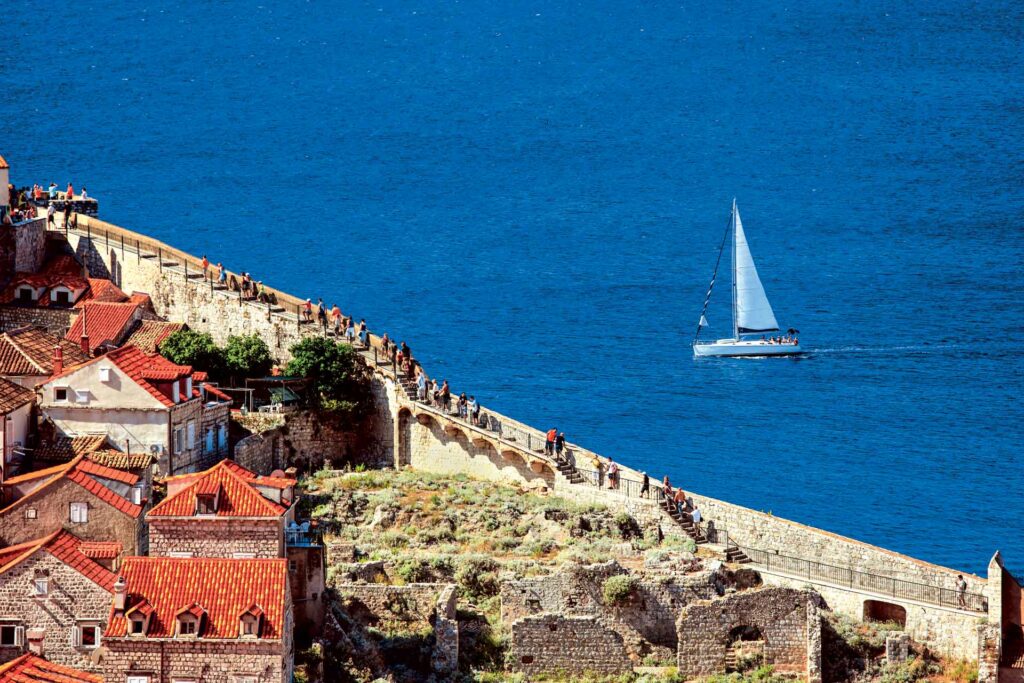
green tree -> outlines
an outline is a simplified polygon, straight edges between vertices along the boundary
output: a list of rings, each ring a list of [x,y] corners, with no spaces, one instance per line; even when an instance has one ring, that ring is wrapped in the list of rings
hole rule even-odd
[[[363,417],[370,409],[369,375],[365,365],[351,346],[346,344],[338,344],[324,337],[307,337],[291,347],[292,360],[287,364],[286,371],[289,375],[311,378],[313,397],[306,397],[321,408],[356,418]]]
[[[230,336],[224,350],[226,369],[234,381],[249,377],[262,377],[268,374],[273,364],[273,360],[268,346],[257,334],[242,336]]]
[[[203,333],[182,329],[173,333],[160,343],[158,350],[160,354],[172,362],[183,365],[191,365],[195,369],[205,371],[214,379],[218,379],[223,375],[225,367],[224,351],[216,345],[209,333]]]

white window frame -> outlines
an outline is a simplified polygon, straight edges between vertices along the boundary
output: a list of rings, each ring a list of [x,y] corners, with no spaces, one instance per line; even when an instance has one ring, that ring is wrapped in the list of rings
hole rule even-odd
[[[195,448],[196,436],[196,424],[194,420],[189,420],[187,424],[187,437],[186,441],[188,450],[192,450]]]
[[[54,386],[54,402],[68,402],[71,390],[70,387],[61,385],[63,386]],[[64,393],[64,397],[60,398],[57,392],[62,390]]]
[[[15,291],[15,296],[14,303],[24,303],[30,301],[34,302],[38,300],[38,295],[36,289],[30,285],[26,284],[22,284],[17,287]],[[28,299],[22,297],[22,292],[27,291],[29,295]]]
[[[75,392],[75,402],[79,404],[85,404],[89,402],[89,390],[77,390],[76,388]]]
[[[68,288],[64,286],[57,286],[50,290],[50,301],[54,303],[59,303],[62,305],[71,305],[74,301],[74,293]],[[58,294],[62,294],[60,293],[66,294],[66,301],[58,302]]]
[[[38,519],[38,512],[36,508],[30,507],[25,510],[25,520],[34,520]]]
[[[173,447],[175,455],[182,453],[184,448],[184,432],[183,428],[179,426],[174,428],[173,437]]]
[[[24,626],[17,622],[4,622],[0,624],[0,647],[22,647],[25,641],[24,636]],[[11,637],[13,642],[9,643],[3,644],[2,634],[4,629],[10,629]]]
[[[174,404],[178,404],[180,402],[179,381],[175,379],[172,384],[172,399]]]
[[[141,505],[143,496],[144,483],[140,482],[132,487],[130,490],[130,499],[133,503],[137,505]]]
[[[127,675],[126,678],[125,683],[151,683],[151,677],[147,675]]]
[[[32,579],[32,589],[31,593],[34,598],[44,598],[49,596],[49,577],[42,576],[40,577],[36,577]]]
[[[91,650],[100,647],[102,634],[100,628],[100,623],[96,621],[87,621],[83,622],[78,622],[72,630],[73,647]],[[94,643],[88,645],[84,643],[85,639],[84,634],[87,629],[92,629],[94,632]]]
[[[88,504],[84,502],[71,502],[69,508],[69,518],[71,523],[79,524],[88,523]]]
[[[99,368],[99,381],[106,383],[111,381],[111,375],[112,369],[108,366],[103,366]]]

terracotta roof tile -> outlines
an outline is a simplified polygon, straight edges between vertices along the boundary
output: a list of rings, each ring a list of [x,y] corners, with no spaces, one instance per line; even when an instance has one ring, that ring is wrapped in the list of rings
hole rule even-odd
[[[24,496],[15,500],[0,512],[16,507],[45,495],[55,483],[64,479],[72,481],[93,494],[100,500],[131,517],[137,518],[141,515],[142,507],[133,503],[102,484],[79,466],[85,458],[80,455],[73,460],[64,464],[5,480],[3,488],[26,481],[46,477],[50,478]],[[98,465],[93,464],[93,471],[97,471]],[[85,469],[90,469],[87,464]],[[119,471],[119,475],[125,474]]]
[[[63,351],[63,361],[65,368],[89,360],[78,344],[49,333],[40,327],[25,326],[0,333],[0,375],[48,375],[52,373],[54,348],[59,345]]]
[[[91,454],[106,447],[107,435],[88,435],[73,437],[62,436],[39,445],[32,454],[32,458],[36,463],[43,462],[67,462],[82,454]]]
[[[89,348],[92,353],[105,343],[119,345],[127,334],[130,325],[136,318],[139,305],[131,301],[122,303],[94,301],[88,301],[81,308],[81,312],[66,335],[66,339],[73,342],[79,342],[84,330],[88,337]]]
[[[89,454],[89,459],[104,466],[124,470],[140,470],[150,467],[156,458],[152,454],[147,452],[127,453],[110,449],[93,452]]]
[[[0,415],[6,414],[29,403],[34,403],[35,399],[35,394],[33,390],[26,388],[0,377]]]
[[[157,354],[147,354],[133,346],[124,346],[97,357],[87,363],[65,370],[62,374],[49,378],[48,383],[67,376],[79,370],[85,365],[105,359],[112,362],[141,387],[168,408],[176,404],[172,399],[151,383],[150,378],[159,378],[165,381],[186,377],[192,373],[192,367],[177,365]]]
[[[79,470],[93,476],[109,479],[133,486],[139,482],[139,476],[117,469],[105,466],[93,461],[88,457],[79,462],[78,469]]]
[[[128,557],[124,561],[120,573],[127,583],[128,598],[127,613],[144,599],[152,609],[147,637],[169,637],[174,635],[174,615],[193,606],[201,607],[206,613],[204,627],[197,637],[216,639],[239,639],[240,616],[255,602],[263,608],[264,616],[260,639],[281,639],[284,634],[286,595],[289,588],[286,559],[249,559]],[[127,635],[127,621],[124,615],[111,610],[105,637],[120,637]]]
[[[78,550],[87,557],[95,559],[114,559],[122,552],[123,546],[120,542],[114,541],[107,542],[95,541],[83,541],[79,546]]]
[[[28,653],[0,666],[0,683],[103,683],[103,679],[100,675],[86,672],[66,666],[52,663],[34,654]]]
[[[80,308],[86,301],[113,302],[118,303],[128,301],[129,296],[114,283],[108,279],[94,278],[88,278],[89,289],[83,297],[76,303],[75,307]]]
[[[116,576],[82,552],[83,541],[72,533],[62,529],[47,536],[5,549],[6,562],[0,568],[0,575],[39,551],[44,550],[98,585],[108,591],[112,591]]]
[[[196,495],[213,493],[220,489],[216,517],[280,517],[288,508],[278,504],[263,496],[254,486],[259,483],[255,474],[228,460],[224,460],[200,475],[189,475],[197,478],[173,495],[166,498],[150,510],[147,517],[191,517],[195,515],[196,505]]]
[[[127,339],[124,341],[124,345],[130,345],[135,346],[147,353],[153,353],[157,352],[159,344],[176,331],[183,329],[185,325],[181,323],[150,320],[141,320],[136,323]]]

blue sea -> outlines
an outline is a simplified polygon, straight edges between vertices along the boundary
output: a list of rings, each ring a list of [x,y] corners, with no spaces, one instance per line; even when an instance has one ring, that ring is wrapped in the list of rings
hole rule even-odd
[[[5,3],[0,83],[2,150],[17,182],[85,185],[109,221],[148,233],[301,296],[320,297],[409,345],[429,370],[493,408],[542,428],[556,426],[578,443],[691,489],[961,569],[982,573],[994,550],[1002,550],[1011,569],[1024,569],[1022,466],[1024,363],[1024,5],[1010,0],[786,3],[534,2],[90,2],[50,15],[33,2]],[[734,196],[765,287],[782,327],[796,327],[809,354],[801,359],[693,361],[690,343]],[[730,334],[728,287],[721,287],[708,313],[712,336]]]

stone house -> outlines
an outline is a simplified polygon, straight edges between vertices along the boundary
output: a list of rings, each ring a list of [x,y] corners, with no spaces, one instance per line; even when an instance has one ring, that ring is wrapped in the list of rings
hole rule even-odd
[[[101,644],[101,635],[106,625],[115,575],[90,557],[88,544],[67,530],[59,530],[46,536],[0,550],[0,663],[20,657],[28,649],[52,662],[95,672],[100,671],[93,658]]]
[[[25,454],[32,425],[32,417],[35,404],[35,395],[33,391],[0,377],[0,441],[0,483],[17,468]]]
[[[54,529],[67,528],[81,538],[92,541],[117,542],[126,554],[138,554],[145,551],[146,545],[142,513],[145,500],[139,476],[94,463],[81,455],[68,463],[10,478],[0,488],[0,525],[0,545],[19,544],[41,536]]]
[[[111,442],[129,452],[148,452],[156,456],[160,471],[167,474],[177,474],[196,471],[227,449],[228,410],[227,403],[218,392],[195,385],[192,367],[175,364],[156,354],[148,354],[131,345],[112,351],[56,375],[40,386],[40,409],[62,433],[69,435],[105,433]]]
[[[64,368],[79,364],[88,360],[89,356],[82,351],[79,344],[50,333],[42,328],[34,326],[24,326],[0,333],[0,377],[4,378],[29,389],[33,389],[54,374],[59,374]]]
[[[286,558],[293,601],[299,617],[305,622],[320,624],[322,617],[325,568],[323,549],[318,535],[310,531],[309,523],[295,524],[295,478],[258,475],[229,460],[224,460],[205,472],[166,478],[167,496],[146,515],[149,531],[150,555],[155,556],[246,558]]]
[[[29,681],[40,683],[103,683],[102,676],[51,662],[35,654],[28,653],[0,666],[0,681],[8,682]]]
[[[290,683],[293,670],[293,616],[285,559],[127,557],[114,588],[113,603],[103,641],[106,650],[102,665],[105,680],[134,683],[167,683],[188,681],[194,683],[262,683],[272,681]]]
[[[156,318],[148,295],[135,293],[125,302],[89,301],[81,305],[81,312],[75,319],[66,336],[67,340],[79,343],[83,351],[87,351],[91,355],[98,355],[107,350],[121,346],[126,340],[139,321]]]

